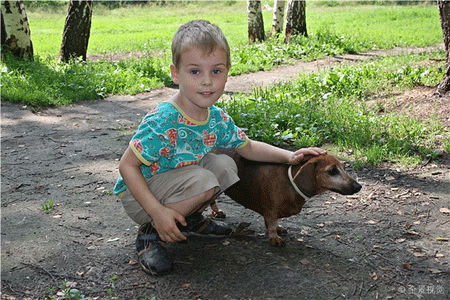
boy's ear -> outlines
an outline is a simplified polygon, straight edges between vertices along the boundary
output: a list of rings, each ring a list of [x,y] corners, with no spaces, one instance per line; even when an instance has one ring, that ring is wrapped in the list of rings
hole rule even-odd
[[[175,84],[179,84],[178,71],[176,67],[172,64],[170,65],[171,75],[172,79]]]

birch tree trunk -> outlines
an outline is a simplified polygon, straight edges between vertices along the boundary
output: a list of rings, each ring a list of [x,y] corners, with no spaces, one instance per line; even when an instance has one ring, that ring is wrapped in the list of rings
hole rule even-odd
[[[265,40],[264,26],[261,5],[261,0],[247,0],[248,27],[249,43],[251,44],[255,42],[256,40],[261,41]]]
[[[82,57],[85,62],[86,58],[91,25],[93,0],[71,0],[70,3],[68,13],[65,24],[62,43],[59,58],[62,61],[67,62],[72,58]]]
[[[283,29],[284,14],[285,4],[285,0],[275,0],[274,4],[274,8],[272,25],[271,36],[275,36],[276,35],[282,33]]]
[[[2,52],[11,52],[16,57],[22,59],[26,58],[31,59],[33,58],[33,47],[31,39],[31,35],[29,25],[25,8],[22,0],[11,1],[1,0],[1,46]]]
[[[289,0],[287,9],[286,18],[285,43],[288,42],[290,37],[293,35],[297,35],[301,34],[307,37],[306,18],[306,2],[303,0]]]
[[[438,3],[441,25],[443,34],[444,42],[446,53],[446,69],[442,81],[438,85],[436,89],[436,93],[440,95],[444,95],[446,93],[450,91],[450,1],[446,0],[438,0],[437,3]]]

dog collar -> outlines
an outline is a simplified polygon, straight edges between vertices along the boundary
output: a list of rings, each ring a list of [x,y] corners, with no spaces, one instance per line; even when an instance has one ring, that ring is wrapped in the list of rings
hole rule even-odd
[[[291,172],[292,168],[292,165],[290,165],[288,169],[288,176],[291,183],[294,188],[299,195],[304,198],[305,201],[308,201],[310,198],[305,195],[298,187],[295,183],[292,176]]]

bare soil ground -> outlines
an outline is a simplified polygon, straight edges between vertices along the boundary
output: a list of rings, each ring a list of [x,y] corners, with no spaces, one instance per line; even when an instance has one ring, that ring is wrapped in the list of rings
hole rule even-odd
[[[450,246],[446,239],[450,238],[450,155],[446,153],[413,169],[396,166],[388,163],[359,171],[351,170],[349,162],[346,169],[363,185],[362,191],[354,196],[345,196],[329,193],[313,198],[298,215],[281,220],[280,224],[287,228],[286,247],[278,248],[269,245],[262,217],[246,209],[224,196],[219,199],[219,205],[227,214],[226,222],[235,227],[244,222],[250,223],[247,233],[224,238],[192,237],[184,244],[170,244],[168,249],[175,258],[174,273],[163,277],[152,277],[141,271],[136,261],[134,245],[137,227],[124,213],[120,202],[111,192],[118,175],[118,162],[140,118],[160,101],[168,99],[176,91],[168,87],[147,93],[131,96],[114,96],[100,101],[82,102],[72,106],[39,110],[2,102],[1,140],[2,178],[1,219],[1,299],[84,299],[74,296],[76,290],[87,299],[264,299],[450,299]],[[370,56],[388,54],[379,52],[362,55],[352,55],[283,67],[278,69],[230,78],[226,88],[230,92],[247,92],[253,87],[291,78],[300,72],[313,71],[344,62],[352,63]],[[419,87],[384,102],[385,109],[421,118],[436,114],[448,130],[450,123],[450,99],[435,96],[431,87]],[[49,212],[44,212],[41,205],[50,199],[57,205]],[[427,49],[398,49],[392,51],[423,51]],[[345,153],[332,153],[344,160],[348,159]]]

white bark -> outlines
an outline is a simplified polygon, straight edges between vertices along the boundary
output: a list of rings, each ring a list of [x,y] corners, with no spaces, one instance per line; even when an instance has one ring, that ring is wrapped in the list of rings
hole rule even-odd
[[[16,56],[21,58],[33,56],[33,50],[29,25],[24,5],[22,0],[10,1],[1,0],[1,11],[4,21],[6,37],[1,39],[6,43],[1,47],[5,47],[5,50],[10,51]]]
[[[272,30],[271,32],[272,36],[276,34],[282,33],[283,29],[284,18],[285,0],[275,0],[274,7],[273,17],[272,26]]]

